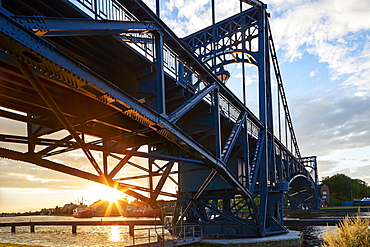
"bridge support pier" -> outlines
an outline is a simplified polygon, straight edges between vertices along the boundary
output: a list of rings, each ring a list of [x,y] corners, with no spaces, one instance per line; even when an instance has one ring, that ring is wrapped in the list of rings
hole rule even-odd
[[[16,226],[14,225],[11,226],[11,231],[12,233],[16,233]]]
[[[35,232],[35,225],[31,224],[30,227],[30,232],[33,233]]]
[[[74,224],[72,226],[72,232],[73,234],[77,234],[77,226],[78,225]]]

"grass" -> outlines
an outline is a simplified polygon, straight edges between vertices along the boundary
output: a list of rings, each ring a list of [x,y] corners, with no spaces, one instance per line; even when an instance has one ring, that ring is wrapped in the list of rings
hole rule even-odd
[[[369,230],[370,218],[362,219],[359,213],[356,217],[351,217],[347,215],[342,222],[340,222],[333,230],[327,227],[326,231],[323,236],[325,243],[321,246],[339,247],[366,247],[370,246],[370,228]]]

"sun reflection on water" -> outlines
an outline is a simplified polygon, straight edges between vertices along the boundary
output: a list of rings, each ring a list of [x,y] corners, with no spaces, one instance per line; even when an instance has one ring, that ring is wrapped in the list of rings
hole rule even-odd
[[[120,242],[121,240],[121,235],[120,226],[110,226],[109,238],[107,239],[113,242]]]

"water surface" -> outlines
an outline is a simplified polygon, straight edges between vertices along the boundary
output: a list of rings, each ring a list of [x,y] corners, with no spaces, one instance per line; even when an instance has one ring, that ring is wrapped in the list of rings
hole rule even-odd
[[[128,231],[128,226],[77,226],[77,234],[72,234],[72,226],[35,226],[35,232],[31,234],[29,226],[20,226],[16,228],[16,233],[11,233],[11,227],[0,227],[0,243],[26,244],[30,245],[49,246],[83,247],[90,246],[125,246],[133,244],[133,240]],[[26,216],[0,217],[0,223],[11,222],[27,222],[31,221],[35,222],[44,221],[80,221],[84,220],[88,221],[105,220],[103,221],[128,220],[132,220],[137,218],[115,217],[105,217],[101,218],[97,217],[85,219],[69,217],[67,216],[41,216]],[[135,232],[136,238],[141,237],[146,239],[142,239],[136,240],[136,243],[145,242],[147,239],[147,230],[137,231]],[[155,239],[155,233],[151,230],[152,240]],[[134,228],[149,228],[147,227],[137,226]]]

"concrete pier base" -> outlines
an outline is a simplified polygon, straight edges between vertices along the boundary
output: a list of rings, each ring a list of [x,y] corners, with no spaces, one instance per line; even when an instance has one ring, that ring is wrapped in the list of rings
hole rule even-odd
[[[303,246],[303,235],[298,231],[289,231],[288,233],[260,238],[255,238],[233,239],[205,239],[200,242],[191,246],[198,247],[256,247],[292,247],[290,246],[298,247]]]

